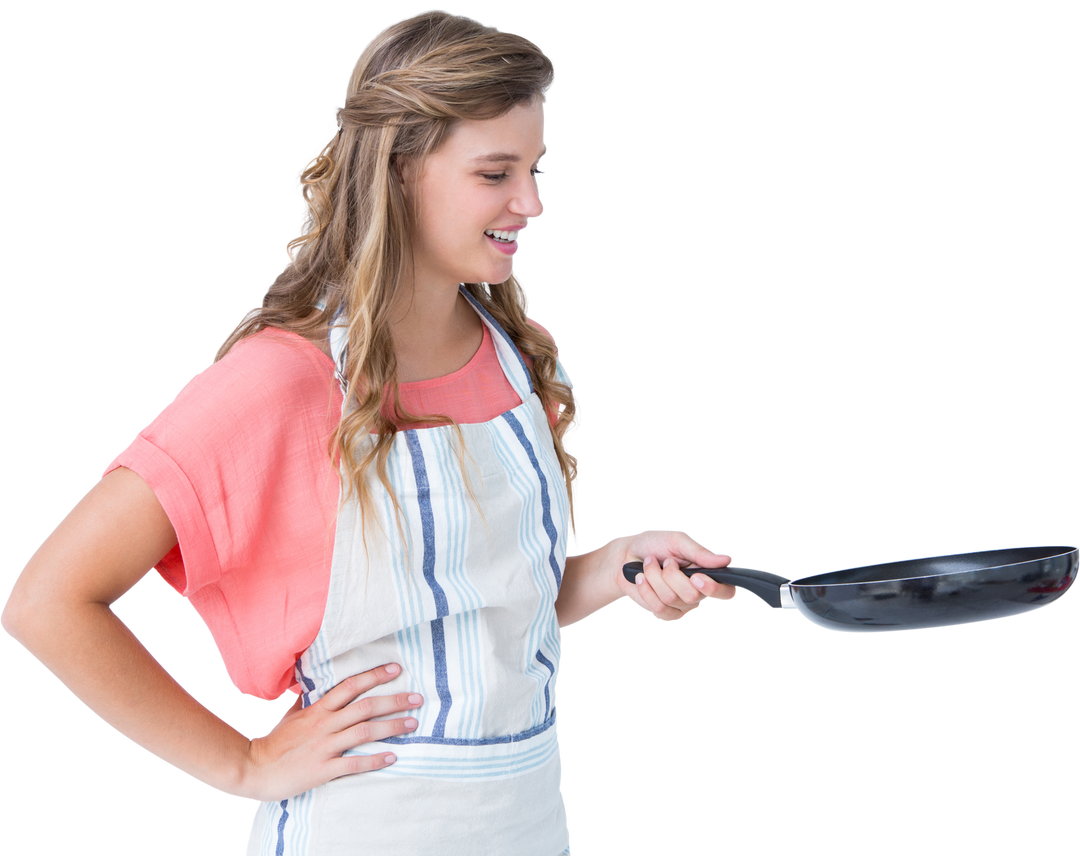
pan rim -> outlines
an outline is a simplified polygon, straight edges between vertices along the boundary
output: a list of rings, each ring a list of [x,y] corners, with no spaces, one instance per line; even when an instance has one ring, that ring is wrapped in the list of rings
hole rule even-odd
[[[1007,565],[993,566],[997,568],[1009,568],[1015,565],[1025,565],[1030,561],[1041,561],[1080,552],[1080,545],[1065,541],[1042,541],[1028,544],[1004,544],[994,547],[972,547],[965,549],[952,549],[938,553],[925,553],[893,559],[880,559],[876,561],[864,561],[849,565],[801,574],[787,581],[787,585],[799,585],[800,581],[809,580],[815,576],[838,571],[846,571],[856,568],[870,568],[880,565],[891,565],[896,562],[938,558],[945,556],[958,556],[971,553],[992,553],[1001,549],[1013,549],[1025,547],[1066,547],[1060,552],[1047,556],[1011,562]],[[934,576],[942,576],[941,572],[911,576],[898,576],[889,582],[900,582],[904,580],[925,580]],[[846,583],[826,583],[830,586],[851,585],[868,585],[864,582],[850,582]],[[977,570],[968,569],[954,573],[977,573]]]

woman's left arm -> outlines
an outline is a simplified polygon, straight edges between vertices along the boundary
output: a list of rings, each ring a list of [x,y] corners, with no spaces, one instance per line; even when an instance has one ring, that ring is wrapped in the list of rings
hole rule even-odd
[[[693,565],[710,568],[726,567],[731,558],[707,550],[683,533],[657,531],[618,539],[590,553],[568,558],[555,608],[560,626],[570,625],[623,596],[628,596],[663,620],[677,619],[696,607],[704,597],[731,598],[734,594],[734,587],[716,583],[703,573],[687,577],[680,568]],[[643,561],[644,569],[635,583],[628,582],[623,575],[623,564],[637,560]]]

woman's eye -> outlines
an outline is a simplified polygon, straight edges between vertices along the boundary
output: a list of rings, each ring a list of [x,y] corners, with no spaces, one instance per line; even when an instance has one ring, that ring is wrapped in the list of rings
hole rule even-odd
[[[489,181],[500,181],[504,178],[510,178],[510,176],[504,173],[500,173],[499,175],[485,175],[482,173],[480,178],[485,178]],[[548,175],[548,171],[545,169],[536,168],[538,169],[530,169],[530,173],[538,178],[542,178],[546,175]]]
[[[498,182],[504,179],[508,178],[508,174],[504,172],[499,174],[481,174],[481,177],[487,180],[494,182]]]

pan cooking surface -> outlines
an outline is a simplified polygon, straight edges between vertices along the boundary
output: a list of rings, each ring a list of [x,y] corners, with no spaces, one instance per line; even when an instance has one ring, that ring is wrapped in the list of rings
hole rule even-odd
[[[1041,559],[1048,559],[1068,554],[1074,550],[1070,547],[1038,547],[999,550],[902,561],[824,573],[791,581],[793,585],[835,585],[906,580],[939,575],[1004,568]]]
[[[790,583],[796,606],[810,619],[834,629],[866,630],[940,626],[1007,616],[1025,611],[1057,599],[1069,586],[1077,573],[1077,552],[1071,547],[1039,547],[966,554],[884,564],[817,575]]]

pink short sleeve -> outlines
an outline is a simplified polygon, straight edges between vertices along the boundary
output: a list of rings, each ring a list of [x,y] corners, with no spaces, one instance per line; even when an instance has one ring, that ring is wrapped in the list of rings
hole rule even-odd
[[[293,683],[293,664],[319,630],[328,590],[339,482],[329,456],[330,437],[340,415],[341,397],[329,358],[298,335],[268,329],[238,344],[226,357],[195,378],[174,401],[108,468],[128,467],[149,483],[176,531],[179,545],[158,564],[158,572],[194,604],[213,634],[233,680],[242,691],[266,698],[276,697]]]

